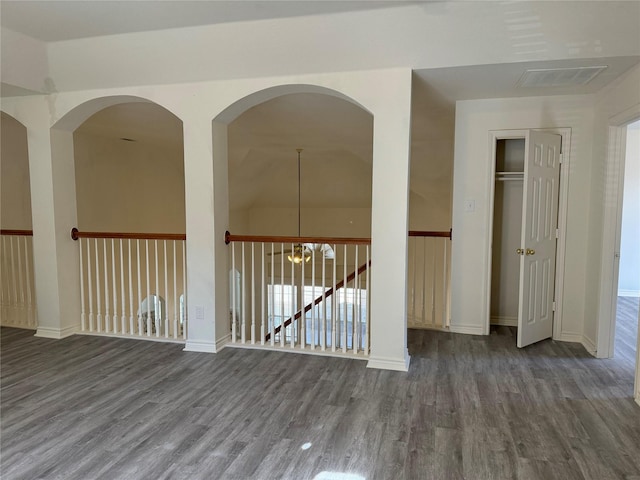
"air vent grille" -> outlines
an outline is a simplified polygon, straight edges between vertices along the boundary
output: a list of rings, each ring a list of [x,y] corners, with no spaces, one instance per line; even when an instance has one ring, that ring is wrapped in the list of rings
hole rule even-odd
[[[525,72],[518,82],[518,87],[557,87],[580,86],[586,85],[608,67],[606,66],[592,66],[588,67],[561,68],[547,69],[532,69]]]

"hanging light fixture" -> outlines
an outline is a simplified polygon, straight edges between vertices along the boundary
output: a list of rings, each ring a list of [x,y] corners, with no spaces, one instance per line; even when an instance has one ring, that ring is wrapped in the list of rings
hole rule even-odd
[[[311,253],[306,246],[303,246],[300,242],[294,246],[293,252],[287,257],[290,262],[297,264],[307,263],[311,258]],[[296,149],[297,153],[298,179],[298,237],[301,237],[301,171],[300,156],[303,149],[300,148]]]

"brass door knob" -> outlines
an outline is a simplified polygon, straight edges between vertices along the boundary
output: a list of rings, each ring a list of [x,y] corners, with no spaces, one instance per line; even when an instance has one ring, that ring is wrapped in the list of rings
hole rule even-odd
[[[534,255],[536,253],[534,249],[526,249],[526,255]]]
[[[520,248],[518,248],[517,250],[516,248],[516,253],[520,255],[523,255],[524,253],[524,249]]]

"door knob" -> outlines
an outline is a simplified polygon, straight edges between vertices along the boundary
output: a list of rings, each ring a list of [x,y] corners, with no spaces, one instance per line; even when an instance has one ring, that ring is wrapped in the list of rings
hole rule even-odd
[[[518,248],[517,250],[516,248],[516,253],[520,255],[523,255],[524,253],[524,249],[520,248]]]
[[[535,250],[533,249],[526,249],[526,255],[533,255],[535,254]]]

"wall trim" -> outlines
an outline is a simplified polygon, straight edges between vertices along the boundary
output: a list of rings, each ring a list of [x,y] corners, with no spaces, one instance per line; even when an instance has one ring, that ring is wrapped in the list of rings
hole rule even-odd
[[[494,325],[507,326],[518,327],[518,317],[496,316],[490,316],[490,324]]]
[[[455,325],[451,324],[448,330],[452,333],[455,333],[477,335],[485,335],[489,333],[485,333],[483,325]]]
[[[191,352],[210,353],[217,353],[216,348],[216,343],[212,342],[205,341],[201,341],[187,340],[185,344],[183,351]]]
[[[410,357],[407,350],[405,350],[405,358],[401,359],[388,357],[370,357],[367,364],[367,368],[407,372],[409,368],[410,361]]]
[[[592,355],[598,358],[597,351],[596,342],[585,335],[583,335],[582,344],[587,351]]]
[[[218,352],[227,346],[230,342],[232,337],[231,333],[229,333],[224,336],[216,341],[215,346],[216,352]]]
[[[555,340],[565,342],[579,343],[582,344],[584,339],[583,335],[581,333],[569,332],[563,332],[556,338],[553,339]]]
[[[46,327],[40,326],[38,327],[34,336],[37,337],[55,339],[62,339],[68,337],[77,333],[77,326],[68,326],[70,327],[60,328]]]
[[[627,297],[640,297],[640,290],[633,290],[619,289],[618,292],[618,296]]]

